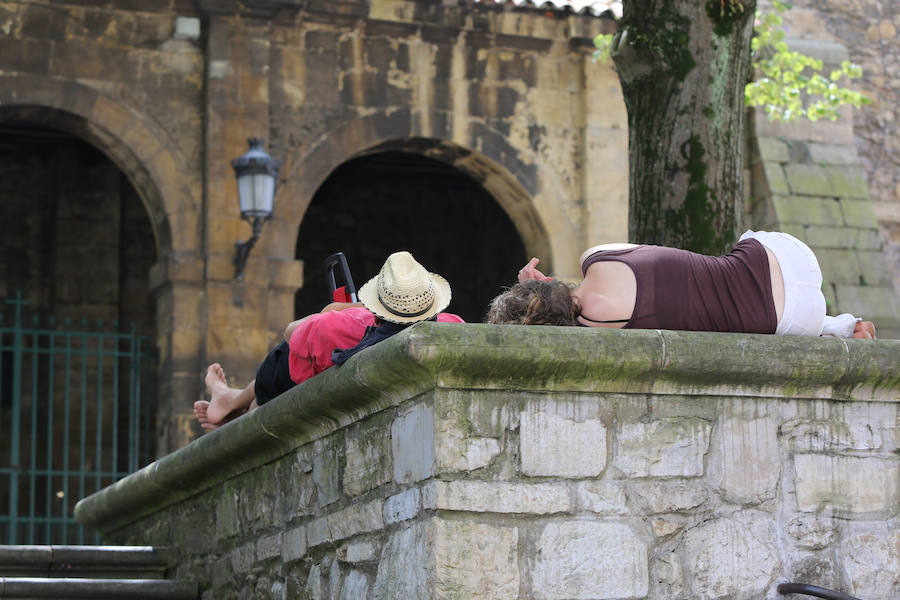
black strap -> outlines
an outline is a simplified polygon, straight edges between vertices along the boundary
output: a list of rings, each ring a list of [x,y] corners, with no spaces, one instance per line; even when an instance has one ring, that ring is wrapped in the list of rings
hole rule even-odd
[[[581,314],[577,316],[593,323],[601,323],[599,324],[608,323],[626,323],[632,319],[605,320],[595,320]]]

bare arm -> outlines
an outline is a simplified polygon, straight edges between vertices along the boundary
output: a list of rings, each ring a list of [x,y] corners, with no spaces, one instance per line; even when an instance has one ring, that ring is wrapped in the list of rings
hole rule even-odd
[[[363,304],[359,302],[354,303],[338,302],[332,302],[324,307],[318,314],[339,310],[345,310],[350,308],[363,307]],[[289,342],[293,331],[299,324],[313,315],[308,315],[288,324],[284,332],[284,337],[285,341]]]

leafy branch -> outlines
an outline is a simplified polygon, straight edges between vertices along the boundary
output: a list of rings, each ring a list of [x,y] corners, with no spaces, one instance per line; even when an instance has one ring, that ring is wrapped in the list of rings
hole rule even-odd
[[[831,71],[826,79],[823,75],[823,61],[790,50],[784,41],[785,33],[782,27],[782,13],[791,7],[777,0],[773,2],[776,12],[764,14],[757,13],[756,34],[751,41],[755,67],[760,76],[745,87],[745,103],[749,106],[763,106],[770,119],[789,121],[804,117],[814,121],[825,118],[835,121],[839,116],[840,106],[849,105],[857,108],[872,101],[862,94],[841,85],[843,79],[851,80],[862,76],[862,67],[848,61],[842,61],[840,68]]]
[[[826,118],[834,121],[840,116],[839,110],[844,104],[858,108],[872,101],[866,96],[841,85],[843,79],[852,80],[862,76],[862,67],[849,61],[843,61],[839,69],[832,70],[827,77],[823,76],[823,65],[822,61],[798,52],[791,51],[784,39],[783,19],[781,14],[790,8],[789,4],[774,0],[775,13],[757,13],[755,34],[751,42],[754,69],[760,75],[745,86],[745,105],[750,106],[762,106],[771,120],[791,121],[804,117],[812,121]],[[610,59],[613,48],[614,34],[600,34],[594,38],[595,51],[592,58],[605,62]]]

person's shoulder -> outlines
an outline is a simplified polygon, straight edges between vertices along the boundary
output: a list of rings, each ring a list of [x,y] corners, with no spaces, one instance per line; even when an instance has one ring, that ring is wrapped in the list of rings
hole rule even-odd
[[[585,260],[592,255],[598,252],[605,251],[612,251],[625,250],[638,247],[640,244],[624,243],[608,243],[606,244],[596,245],[584,251],[580,257],[579,264],[583,265]]]
[[[349,309],[331,311],[312,315],[311,319],[320,325],[325,324],[336,324],[350,322],[357,322],[365,326],[374,324],[374,316],[368,309],[361,307],[347,308]]]
[[[455,314],[449,313],[439,313],[437,316],[437,321],[444,323],[465,323],[465,321],[459,316]]]

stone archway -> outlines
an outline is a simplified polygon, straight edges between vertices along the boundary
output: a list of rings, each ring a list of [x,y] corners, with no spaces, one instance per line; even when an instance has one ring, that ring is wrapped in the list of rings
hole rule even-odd
[[[408,250],[426,267],[446,277],[452,285],[454,297],[449,310],[472,322],[481,321],[491,298],[514,281],[516,269],[527,260],[524,244],[512,220],[483,184],[449,161],[441,161],[422,152],[399,151],[380,148],[365,153],[344,163],[332,172],[313,197],[300,226],[296,256],[304,262],[306,283],[297,295],[296,314],[301,315],[317,311],[327,299],[322,261],[332,253],[340,250],[347,255],[357,287],[376,274],[386,255],[399,250]]]
[[[529,256],[540,256],[545,269],[552,271],[555,257],[546,215],[540,212],[534,201],[539,185],[538,167],[519,160],[520,153],[504,136],[489,130],[482,131],[482,151],[475,151],[456,141],[415,136],[408,115],[378,112],[366,117],[346,122],[330,131],[299,157],[292,158],[279,196],[281,205],[277,210],[289,222],[299,224],[314,196],[328,177],[344,162],[368,154],[387,152],[404,152],[423,156],[449,165],[471,178],[490,194],[512,222]]]
[[[151,220],[137,191],[119,167],[94,145],[61,129],[46,126],[70,119],[45,110],[0,111],[0,301],[6,301],[7,318],[0,325],[3,341],[0,387],[0,466],[15,465],[22,475],[0,478],[0,510],[7,516],[0,535],[5,543],[82,543],[84,534],[70,519],[77,498],[150,462],[155,456],[154,399],[146,393],[156,389],[153,351],[156,330],[154,305],[149,288],[149,273],[158,256]]]
[[[203,303],[194,300],[201,296],[204,269],[202,243],[202,168],[198,160],[189,160],[169,131],[155,122],[153,118],[94,89],[74,81],[30,75],[2,75],[0,79],[0,119],[36,122],[65,131],[90,143],[113,162],[133,185],[149,217],[156,245],[158,260],[150,274],[152,292],[155,302],[157,346],[161,356],[158,373],[160,406],[157,413],[159,448],[167,450],[185,445],[192,437],[190,406],[201,390],[196,377],[205,327]]]

